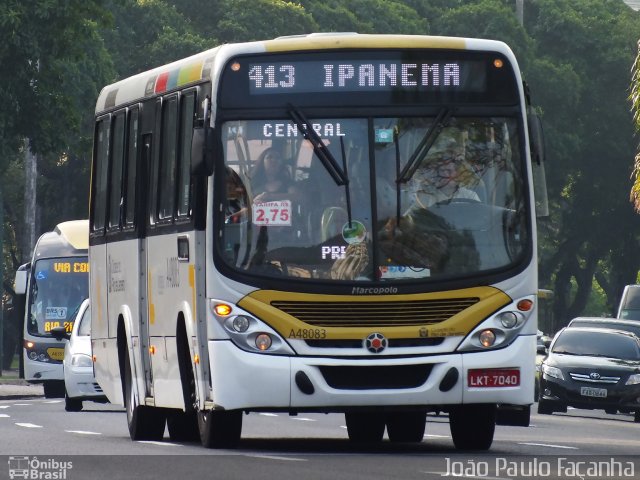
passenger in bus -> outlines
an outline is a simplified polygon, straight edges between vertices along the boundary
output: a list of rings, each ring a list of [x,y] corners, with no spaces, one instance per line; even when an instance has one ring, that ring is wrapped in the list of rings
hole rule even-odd
[[[251,174],[254,203],[261,203],[285,199],[291,199],[291,195],[298,197],[298,192],[296,191],[291,174],[284,161],[281,154],[277,149],[270,147],[265,150],[261,153]]]

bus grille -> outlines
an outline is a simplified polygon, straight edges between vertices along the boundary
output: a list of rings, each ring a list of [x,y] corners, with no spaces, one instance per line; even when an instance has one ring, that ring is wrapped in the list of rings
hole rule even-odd
[[[456,299],[447,299],[412,301],[378,302],[314,302],[272,301],[271,305],[307,324],[319,327],[383,327],[428,325],[442,322],[470,307],[480,300],[476,298],[458,298]]]
[[[398,389],[417,388],[426,382],[432,369],[433,365],[419,365],[375,366],[358,367],[354,366],[320,366],[319,368],[325,380],[330,387],[343,390],[390,389]]]

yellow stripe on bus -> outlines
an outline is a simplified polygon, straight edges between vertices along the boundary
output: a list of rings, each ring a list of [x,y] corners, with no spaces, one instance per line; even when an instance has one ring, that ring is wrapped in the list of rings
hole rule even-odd
[[[430,36],[386,35],[380,36],[362,34],[356,35],[313,36],[286,38],[264,41],[267,52],[279,52],[297,50],[371,48],[400,48],[405,49],[410,48],[431,48],[466,49],[466,41],[461,38]]]
[[[467,334],[482,321],[493,313],[511,302],[511,298],[501,290],[491,287],[477,287],[467,289],[423,294],[364,296],[306,294],[265,290],[256,291],[241,300],[237,305],[262,319],[284,336],[288,337],[291,331],[322,329],[323,339],[343,339],[364,338],[373,331],[382,331],[387,338],[406,338],[463,336]],[[343,302],[347,304],[361,303],[386,303],[438,300],[472,299],[477,298],[477,302],[443,321],[437,323],[396,326],[377,326],[373,324],[366,326],[353,327],[341,326],[313,326],[298,319],[271,305],[272,302],[311,302],[315,304],[325,302],[330,305]]]

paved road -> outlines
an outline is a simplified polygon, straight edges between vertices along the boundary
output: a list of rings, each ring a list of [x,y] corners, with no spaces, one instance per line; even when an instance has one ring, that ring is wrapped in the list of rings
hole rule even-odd
[[[429,416],[424,442],[417,444],[393,444],[387,441],[375,447],[355,446],[348,441],[343,415],[306,414],[292,417],[284,414],[251,414],[244,417],[243,440],[237,450],[206,450],[196,443],[173,443],[166,436],[163,442],[132,442],[128,436],[125,413],[120,407],[86,402],[83,412],[65,413],[63,400],[41,398],[0,400],[0,455],[16,458],[27,457],[55,465],[69,460],[73,465],[64,479],[179,478],[188,473],[189,477],[286,480],[329,479],[421,479],[453,477],[474,478],[625,478],[624,470],[613,476],[584,475],[584,470],[564,471],[558,477],[544,470],[547,466],[557,468],[558,458],[566,458],[567,462],[601,460],[609,463],[613,455],[629,473],[626,455],[635,455],[640,449],[640,424],[635,424],[629,415],[608,415],[598,412],[571,410],[567,413],[550,416],[533,415],[531,428],[498,427],[492,451],[485,454],[459,453],[453,448],[446,416]],[[526,468],[544,468],[536,475],[522,475]],[[525,455],[514,471],[507,471],[509,463],[515,461]],[[640,472],[640,460],[631,460],[638,462],[632,473]],[[0,479],[7,473],[0,462]]]

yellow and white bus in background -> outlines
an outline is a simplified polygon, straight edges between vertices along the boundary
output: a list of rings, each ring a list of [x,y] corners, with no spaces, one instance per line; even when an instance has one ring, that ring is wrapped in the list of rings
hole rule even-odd
[[[503,43],[489,40],[401,35],[314,34],[256,42],[225,45],[105,86],[97,100],[90,214],[90,279],[93,356],[96,378],[111,402],[125,404],[132,439],[162,439],[166,424],[172,440],[199,438],[206,447],[231,447],[241,439],[243,412],[344,412],[349,439],[377,443],[386,433],[392,442],[422,442],[428,411],[448,412],[454,445],[460,449],[489,449],[496,423],[528,425],[533,395],[536,344],[537,272],[535,212],[532,171],[542,157],[542,139],[512,51]],[[281,157],[276,169],[268,157]]]
[[[43,383],[45,397],[61,397],[65,396],[63,368],[64,349],[66,340],[63,333],[71,333],[76,312],[83,300],[88,297],[89,284],[88,243],[88,227],[89,223],[87,219],[60,222],[53,231],[44,233],[38,240],[34,248],[31,262],[20,267],[16,273],[15,284],[16,295],[25,295],[22,357],[24,377],[29,383]]]

